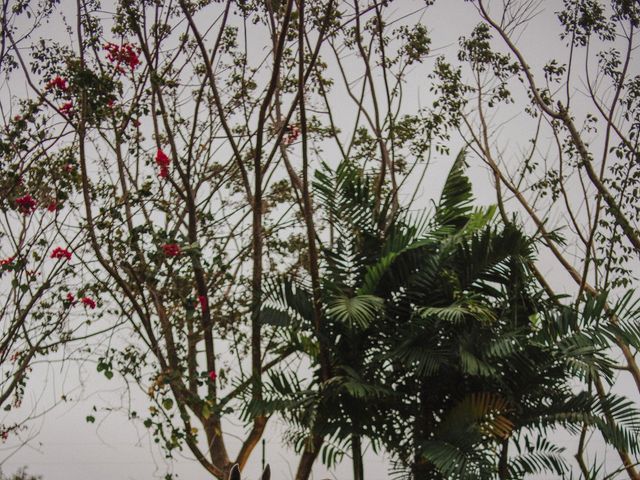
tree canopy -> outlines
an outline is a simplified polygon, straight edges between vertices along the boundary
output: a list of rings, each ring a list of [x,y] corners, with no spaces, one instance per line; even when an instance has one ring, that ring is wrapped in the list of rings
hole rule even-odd
[[[306,0],[215,1],[79,0],[73,2],[3,1],[0,52],[2,127],[0,134],[0,394],[2,442],[19,441],[30,416],[22,408],[33,367],[54,362],[92,362],[96,376],[119,380],[147,403],[146,411],[126,411],[129,419],[144,426],[167,458],[188,454],[213,478],[227,479],[234,465],[245,469],[271,422],[285,425],[281,442],[297,454],[296,480],[308,480],[317,460],[331,467],[350,457],[354,480],[369,478],[363,455],[368,446],[389,456],[389,473],[416,479],[521,478],[531,474],[590,479],[623,474],[636,480],[640,421],[636,398],[612,393],[627,379],[640,389],[636,356],[640,343],[640,308],[635,291],[638,262],[638,147],[640,74],[635,61],[640,8],[634,0],[516,1],[423,2]],[[439,8],[458,9],[477,24],[460,36],[456,56],[432,49],[431,14]],[[525,41],[528,26],[551,19],[556,24],[556,49],[537,53]],[[587,440],[592,433],[620,457],[613,469],[588,455]],[[558,427],[575,435],[574,460],[552,438]],[[476,185],[490,187],[492,200],[482,207],[473,194]],[[228,421],[240,421],[245,429],[236,449]],[[429,95],[416,103],[413,86]],[[493,181],[482,183],[480,165]]]

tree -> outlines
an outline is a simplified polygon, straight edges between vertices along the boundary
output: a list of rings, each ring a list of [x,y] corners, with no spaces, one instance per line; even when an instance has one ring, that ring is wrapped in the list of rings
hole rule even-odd
[[[291,354],[272,342],[261,318],[264,278],[274,270],[307,269],[313,283],[315,333],[320,345],[324,381],[330,378],[326,341],[322,336],[316,218],[308,180],[323,145],[335,139],[342,156],[366,157],[371,151],[379,151],[377,199],[390,184],[396,198],[400,183],[397,176],[412,169],[403,158],[411,147],[423,152],[426,148],[419,140],[402,146],[384,133],[395,120],[403,73],[429,51],[425,28],[402,25],[387,34],[383,19],[384,4],[361,6],[318,1],[256,2],[179,2],[174,5],[121,1],[104,4],[78,0],[70,22],[71,41],[29,42],[38,33],[38,16],[26,34],[16,26],[4,32],[5,59],[11,59],[9,75],[24,77],[30,95],[38,99],[37,121],[59,140],[51,146],[57,156],[69,155],[78,191],[61,211],[73,213],[73,225],[80,227],[88,255],[82,258],[84,274],[91,277],[104,312],[128,340],[107,344],[97,353],[97,370],[111,379],[117,372],[147,392],[152,408],[143,421],[167,453],[187,447],[207,472],[221,479],[235,462],[243,468],[263,433],[268,418],[259,414],[246,419],[251,426],[238,453],[228,451],[221,419],[241,409],[247,393],[254,402],[263,398],[262,374]],[[341,66],[340,75],[353,100],[354,131],[343,133],[335,123],[325,56],[335,57]],[[357,46],[367,78],[357,96],[343,66],[350,48]],[[357,98],[376,89],[373,70],[385,72],[385,94],[371,104]],[[266,53],[256,52],[248,34],[266,44]],[[38,4],[27,2],[14,9],[30,13]],[[327,113],[309,113],[324,104]],[[412,125],[404,128],[406,139],[411,138]],[[101,15],[105,9],[114,15],[108,21]],[[392,46],[387,43],[392,35],[399,40]]]
[[[444,115],[448,126],[459,132],[479,159],[487,165],[494,181],[497,202],[504,221],[510,222],[515,211],[543,240],[547,255],[575,286],[570,291],[576,306],[609,292],[609,322],[617,323],[613,306],[637,283],[638,237],[638,214],[636,201],[638,154],[638,72],[634,60],[640,11],[637,2],[564,1],[558,8],[536,1],[504,2],[500,7],[481,0],[470,2],[470,11],[477,11],[479,23],[471,34],[460,39],[459,63],[440,57],[434,73],[435,88],[439,96],[426,117]],[[534,27],[539,21],[551,26],[555,20],[559,25],[557,40],[544,57],[532,51],[521,36],[527,27]],[[625,360],[617,367],[640,388],[640,373],[635,356],[637,349],[621,336],[614,341]],[[505,118],[514,112],[510,104],[517,110],[508,122],[513,131],[531,132],[528,139],[518,142],[503,128]],[[639,478],[633,459],[622,450],[620,456],[630,478]],[[539,265],[531,265],[549,292],[560,287],[546,277]],[[599,378],[592,378],[595,388],[603,397],[607,387]],[[585,434],[577,450],[579,458],[583,455]]]
[[[404,101],[407,77],[429,54],[430,39],[424,24],[413,22],[433,1],[420,2],[414,11],[395,13],[396,2],[275,1],[169,2],[79,0],[61,12],[53,2],[4,2],[1,56],[5,77],[3,100],[7,113],[26,98],[17,121],[5,115],[5,124],[21,124],[20,137],[8,135],[7,185],[15,189],[21,173],[26,190],[18,190],[1,200],[22,220],[18,199],[43,203],[56,185],[55,199],[63,201],[56,214],[69,220],[52,230],[61,235],[77,232],[78,247],[66,241],[55,255],[78,276],[79,294],[97,302],[98,330],[119,328],[119,336],[92,352],[99,372],[109,379],[118,374],[149,396],[150,413],[128,412],[132,419],[141,419],[169,457],[178,449],[188,449],[210,475],[223,479],[236,461],[242,470],[263,434],[270,415],[292,412],[288,405],[264,407],[278,372],[289,375],[289,359],[303,351],[317,364],[315,389],[296,391],[297,401],[322,403],[333,395],[348,412],[349,371],[336,369],[332,356],[355,354],[345,342],[338,353],[331,347],[338,335],[360,337],[357,329],[346,330],[338,325],[341,308],[361,321],[358,311],[379,312],[380,302],[376,293],[354,306],[339,264],[323,279],[326,237],[333,238],[339,215],[313,195],[311,178],[322,163],[348,162],[370,179],[368,203],[376,231],[384,232],[416,195],[413,183],[421,181],[432,156],[446,152],[453,127],[463,129],[468,97],[475,91],[443,60],[437,63],[434,85],[440,99],[432,111],[423,112]],[[302,338],[282,338],[264,308],[267,284],[284,273],[306,281],[308,330]],[[358,460],[361,438],[380,443],[356,417],[347,415],[337,424],[325,413],[295,438],[302,449],[297,478],[307,478],[327,436],[341,433],[356,457],[355,476],[363,476]],[[479,28],[463,46],[462,60],[470,60],[477,72],[498,75],[491,102],[510,98],[503,83],[525,70],[487,48],[488,28]],[[238,452],[228,447],[222,420],[241,416],[247,428]],[[65,26],[71,36],[38,42],[44,18]],[[616,340],[633,371],[634,337],[624,329],[606,338]],[[607,282],[590,291],[585,279],[573,310],[580,311],[585,292],[597,299],[610,286]],[[559,236],[540,221],[537,225],[547,246],[560,245]],[[629,443],[614,442],[632,475]],[[610,406],[604,383],[592,376],[604,409]],[[498,197],[506,231],[515,231],[502,198]],[[635,10],[620,3],[618,21],[628,21]],[[61,310],[52,325],[58,334],[68,310]],[[609,428],[616,429],[616,410],[607,411]],[[530,9],[511,10],[515,2],[506,2],[507,11],[527,15]],[[614,221],[625,220],[629,213],[610,211]],[[613,229],[631,239],[629,224]],[[24,169],[24,158],[32,159],[40,167]],[[611,330],[628,320],[612,316]],[[366,371],[368,358],[363,356],[354,363]],[[500,232],[492,231],[487,244],[500,239]],[[480,143],[471,135],[470,147],[478,151]],[[443,307],[425,298],[425,308]],[[66,264],[67,252],[81,263]],[[606,306],[613,316],[616,300]],[[586,428],[598,425],[583,417]],[[18,80],[27,91],[13,89]],[[594,269],[594,256],[585,264]]]
[[[561,448],[552,443],[547,431],[552,425],[579,426],[583,422],[600,430],[611,445],[635,453],[639,413],[628,399],[608,396],[601,402],[586,390],[576,392],[575,379],[588,383],[591,376],[602,374],[612,381],[611,361],[606,354],[616,337],[623,337],[633,345],[640,344],[633,321],[626,321],[609,332],[597,324],[604,317],[603,300],[590,303],[581,313],[541,296],[527,269],[533,246],[516,227],[492,224],[493,208],[472,210],[471,186],[463,171],[463,155],[454,164],[437,207],[431,218],[416,222],[401,211],[392,211],[388,200],[377,214],[373,194],[375,184],[350,163],[341,164],[335,173],[318,172],[316,197],[331,220],[334,236],[322,250],[323,334],[333,340],[329,354],[334,375],[328,383],[320,381],[318,349],[313,343],[309,279],[285,279],[273,289],[265,318],[282,330],[283,344],[296,346],[300,355],[309,359],[317,377],[307,382],[288,371],[272,373],[266,409],[286,411],[292,435],[301,447],[310,437],[324,441],[323,458],[333,462],[349,446],[354,465],[354,478],[364,478],[360,445],[363,437],[382,447],[416,478],[521,478],[526,474],[548,471],[560,476],[569,470]],[[621,318],[635,318],[637,305],[616,309]],[[303,448],[319,455],[320,444]],[[297,478],[306,478],[299,468]]]
[[[84,231],[78,227],[73,216],[72,199],[79,186],[79,177],[72,150],[58,145],[60,137],[49,130],[43,119],[44,98],[24,100],[3,106],[3,128],[0,134],[0,248],[0,276],[2,283],[0,290],[0,407],[6,412],[0,426],[2,443],[24,427],[29,415],[19,411],[33,364],[40,359],[53,357],[58,350],[70,346],[73,341],[80,339],[84,342],[97,332],[90,326],[95,317],[95,291],[91,282],[79,272],[79,259],[83,257]],[[15,7],[9,15],[6,2],[2,22],[2,48],[0,52],[0,68],[7,76],[16,66],[10,43],[17,28],[15,24],[21,22],[21,9]],[[36,24],[51,15],[51,5],[37,5],[32,12]],[[54,90],[60,87],[51,83],[45,89]]]

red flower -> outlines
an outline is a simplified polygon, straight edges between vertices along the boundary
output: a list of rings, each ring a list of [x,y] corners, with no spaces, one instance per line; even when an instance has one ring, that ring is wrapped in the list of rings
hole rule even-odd
[[[214,382],[216,380],[217,376],[216,372],[214,371],[210,371],[209,373],[208,371],[208,376],[211,382]]]
[[[113,99],[109,99],[107,103],[107,107],[111,109],[114,108],[115,104],[115,100]]]
[[[90,308],[90,309],[94,309],[96,306],[96,302],[92,299],[88,297],[83,297],[82,299],[81,297],[81,302],[86,306]]]
[[[56,77],[49,81],[46,86],[47,89],[51,89],[56,88],[62,91],[66,91],[68,88],[67,81],[61,77],[60,76],[56,76]]]
[[[162,247],[165,256],[170,257],[175,257],[181,254],[181,249],[179,245],[175,243],[170,243],[168,244],[164,244]]]
[[[56,259],[65,259],[68,261],[71,259],[72,253],[67,250],[60,247],[56,247],[52,252],[51,254],[51,258]]]
[[[73,164],[66,164],[64,167],[65,172],[69,173],[73,172],[73,171],[75,168]]]
[[[61,104],[60,108],[59,108],[61,112],[62,113],[66,115],[70,115],[73,109],[73,104],[70,100],[69,102],[65,102],[62,106]]]
[[[56,201],[51,201],[47,206],[47,210],[50,212],[54,212],[58,209],[58,205]]]
[[[0,259],[0,266],[4,266],[9,265],[14,261],[15,257],[16,256],[12,256],[5,259]]]
[[[132,72],[140,63],[139,55],[140,49],[128,43],[119,45],[109,42],[104,45],[104,48],[107,52],[107,60],[114,64],[116,71],[123,74],[125,70],[122,66],[123,63],[127,65]]]
[[[158,149],[157,152],[155,159],[157,165],[162,166],[168,167],[171,163],[171,159],[164,153],[162,149]]]
[[[22,197],[16,198],[15,202],[18,206],[18,210],[24,215],[28,215],[34,212],[36,208],[37,203],[30,194],[27,194]]]
[[[200,305],[203,312],[207,311],[208,309],[208,300],[206,296],[204,295],[199,295],[198,297],[198,301]]]
[[[70,305],[71,306],[75,305],[76,302],[75,297],[70,291],[68,294],[67,292],[66,300]]]
[[[167,178],[169,173],[169,166],[171,163],[171,159],[160,149],[158,149],[155,159],[156,163],[160,168],[159,177],[162,178]]]

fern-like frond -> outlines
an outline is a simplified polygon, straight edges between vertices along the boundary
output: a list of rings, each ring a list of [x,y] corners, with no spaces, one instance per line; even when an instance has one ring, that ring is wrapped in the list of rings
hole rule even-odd
[[[379,297],[372,295],[358,295],[354,297],[340,296],[335,297],[328,301],[327,306],[327,314],[334,318],[340,322],[348,325],[353,328],[358,328],[365,329],[373,321],[384,305],[384,301]]]

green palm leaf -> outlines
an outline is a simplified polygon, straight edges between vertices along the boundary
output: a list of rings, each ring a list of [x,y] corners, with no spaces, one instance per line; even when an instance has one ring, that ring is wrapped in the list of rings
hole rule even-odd
[[[381,310],[384,304],[383,298],[372,295],[358,295],[354,297],[341,296],[335,297],[327,303],[327,314],[333,317],[340,322],[348,325],[353,328],[357,327],[363,329],[367,328]]]

